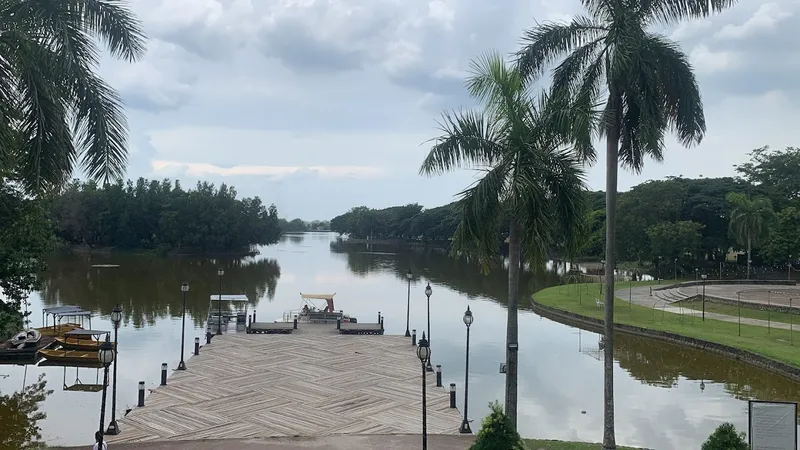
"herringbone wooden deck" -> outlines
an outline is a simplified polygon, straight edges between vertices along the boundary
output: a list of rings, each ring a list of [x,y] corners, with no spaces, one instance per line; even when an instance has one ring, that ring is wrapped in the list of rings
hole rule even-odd
[[[230,334],[218,336],[187,362],[188,370],[172,372],[167,386],[160,386],[146,397],[146,407],[136,408],[120,421],[121,435],[106,437],[111,442],[149,442],[171,440],[183,440],[348,434],[421,434],[421,367],[409,338],[398,336],[301,333],[288,335],[264,335]],[[435,386],[435,373],[427,373],[428,434],[457,434],[461,420],[458,410],[449,408],[449,395],[446,390]]]

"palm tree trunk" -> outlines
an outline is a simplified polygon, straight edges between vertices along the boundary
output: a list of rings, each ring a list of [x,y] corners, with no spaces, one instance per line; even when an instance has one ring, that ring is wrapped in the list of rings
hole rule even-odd
[[[612,109],[615,120],[609,127],[607,135],[606,164],[606,228],[605,281],[606,289],[604,299],[604,420],[603,450],[616,450],[615,437],[614,400],[613,368],[614,364],[613,356],[614,342],[614,272],[616,265],[616,213],[619,141],[620,127],[619,113],[621,101],[618,95],[612,94],[609,98],[609,103],[608,107]]]
[[[509,229],[509,257],[508,276],[507,337],[505,411],[514,429],[516,429],[517,421],[518,349],[518,307],[521,243],[520,237],[519,224],[516,218],[511,218]]]
[[[746,279],[748,280],[750,279],[751,269],[751,252],[752,240],[749,232],[748,231],[747,240],[747,270]]]

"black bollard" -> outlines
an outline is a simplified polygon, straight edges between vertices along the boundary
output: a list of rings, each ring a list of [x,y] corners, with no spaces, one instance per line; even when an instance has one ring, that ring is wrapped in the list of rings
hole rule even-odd
[[[298,326],[298,322],[296,318],[293,321],[293,329],[295,329],[296,330]]]
[[[194,348],[194,355],[199,355],[200,349],[200,339],[199,337],[195,337]]]
[[[442,387],[442,370],[441,365],[437,365],[435,366],[436,374],[436,386],[438,387]]]
[[[207,332],[206,335],[206,344],[210,344],[211,343],[212,335],[210,332]]]
[[[378,319],[377,323],[380,323],[381,321],[381,313],[379,310],[378,315]]]
[[[341,319],[337,319],[337,330],[340,330],[341,328]]]
[[[144,407],[145,405],[145,382],[143,381],[139,381],[138,386],[138,402],[137,406],[140,407]]]
[[[250,315],[248,315],[247,328],[249,329],[251,325],[252,321],[252,316]]]
[[[167,367],[168,367],[167,363],[162,363],[161,368],[161,386],[166,386],[167,384]]]
[[[254,308],[252,318],[253,323],[257,321],[256,316],[256,311]]]
[[[384,329],[384,319],[382,316],[380,319],[380,328],[382,332]]]
[[[411,338],[412,342],[412,345],[415,346],[417,345],[416,334],[416,329],[412,330],[412,334]]]
[[[450,397],[450,408],[456,408],[456,387],[455,383],[451,383],[450,386],[450,393],[449,391]]]

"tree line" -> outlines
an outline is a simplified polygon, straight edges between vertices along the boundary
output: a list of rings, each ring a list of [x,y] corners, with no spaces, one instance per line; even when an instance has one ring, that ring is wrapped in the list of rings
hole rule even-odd
[[[288,220],[282,217],[279,221],[279,227],[284,232],[295,232],[322,231],[330,231],[330,222],[317,220],[309,221],[305,221],[299,218]]]
[[[67,244],[94,248],[105,247],[127,250],[133,249],[164,250],[183,252],[228,252],[249,251],[251,245],[269,245],[277,242],[281,233],[276,205],[265,206],[258,197],[238,199],[235,188],[222,184],[218,187],[206,182],[198,182],[194,189],[183,189],[179,181],[140,179],[131,181],[100,185],[93,181],[85,182],[74,181],[60,193],[48,199],[48,210],[57,237]]]

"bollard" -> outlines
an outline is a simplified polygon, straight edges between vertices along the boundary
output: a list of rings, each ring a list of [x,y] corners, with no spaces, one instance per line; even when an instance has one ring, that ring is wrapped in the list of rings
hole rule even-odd
[[[380,323],[381,321],[381,313],[379,310],[378,314],[378,318],[377,323]]]
[[[199,355],[200,345],[200,339],[199,337],[195,337],[194,348],[194,356]]]
[[[337,319],[337,330],[340,330],[341,328],[341,319]]]
[[[254,308],[252,316],[252,322],[256,322],[257,321],[256,316],[256,311]]]
[[[251,325],[252,321],[252,316],[250,315],[248,315],[247,322],[247,328],[249,329]]]
[[[137,406],[140,407],[144,407],[145,405],[145,382],[143,381],[139,381],[138,386],[138,402]]]
[[[210,344],[211,343],[212,335],[210,332],[207,332],[206,335],[206,344]]]
[[[441,365],[437,365],[435,366],[436,376],[436,385],[437,387],[441,387],[443,386],[442,381],[442,370]]]
[[[161,368],[161,386],[166,386],[167,384],[167,367],[168,367],[167,363],[162,363]]]
[[[298,322],[296,317],[293,321],[293,329],[295,329],[296,330],[298,326]]]
[[[383,332],[384,329],[384,319],[382,316],[380,319],[380,327]]]
[[[412,345],[415,346],[417,345],[416,334],[416,329],[412,330],[412,334],[411,338],[412,342]]]
[[[450,397],[450,408],[456,408],[456,387],[455,383],[451,383],[450,386],[450,393],[449,391]]]

